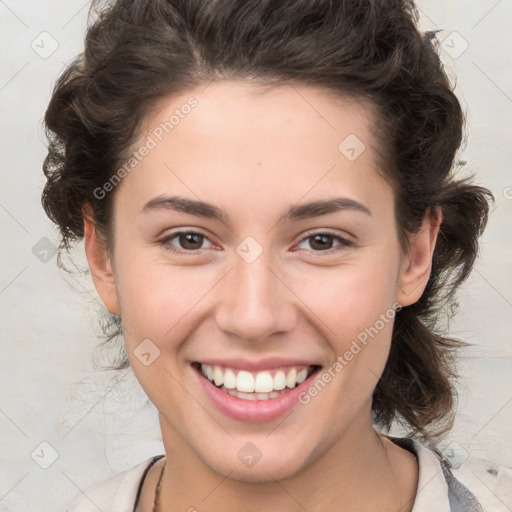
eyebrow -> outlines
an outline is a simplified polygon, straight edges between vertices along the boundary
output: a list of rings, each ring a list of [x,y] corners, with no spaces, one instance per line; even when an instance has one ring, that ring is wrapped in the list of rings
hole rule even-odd
[[[159,210],[171,210],[202,217],[216,219],[223,222],[229,221],[229,217],[225,211],[212,204],[198,200],[194,200],[178,196],[158,196],[146,203],[141,212],[146,213]],[[350,210],[364,213],[365,214],[371,216],[372,214],[368,207],[357,201],[349,198],[341,197],[327,200],[320,200],[298,205],[293,205],[278,221],[283,222],[289,220],[301,220],[320,216],[344,210]]]

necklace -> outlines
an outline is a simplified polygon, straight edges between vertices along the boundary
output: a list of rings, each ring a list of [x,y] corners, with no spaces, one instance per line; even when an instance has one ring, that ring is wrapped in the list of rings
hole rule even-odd
[[[165,468],[165,459],[164,462],[164,466],[161,472],[158,482],[155,494],[155,498],[153,508],[153,512],[160,512],[160,491],[162,479]]]

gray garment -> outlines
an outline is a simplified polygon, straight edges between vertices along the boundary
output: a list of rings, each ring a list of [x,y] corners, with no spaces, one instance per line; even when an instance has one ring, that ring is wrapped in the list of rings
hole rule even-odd
[[[449,463],[443,456],[441,452],[437,448],[430,446],[429,449],[435,453],[440,463],[444,477],[448,485],[448,495],[451,512],[484,512],[482,507],[476,496],[452,474],[452,469]],[[410,438],[396,438],[388,437],[396,444],[414,453],[413,442]]]
[[[452,512],[483,512],[482,506],[474,494],[470,491],[458,480],[454,476],[451,472],[451,468],[445,459],[440,459],[441,465],[444,476],[449,488],[449,495],[450,507]]]

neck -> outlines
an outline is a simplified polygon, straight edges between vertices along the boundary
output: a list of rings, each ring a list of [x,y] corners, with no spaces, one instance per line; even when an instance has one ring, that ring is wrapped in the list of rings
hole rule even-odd
[[[342,503],[344,510],[373,511],[399,510],[403,512],[411,512],[417,487],[418,471],[416,458],[376,432],[370,422],[370,428],[363,431],[356,429],[346,433],[332,446],[313,462],[291,476],[280,480],[275,479],[269,472],[265,481],[242,481],[232,477],[232,472],[221,474],[202,461],[164,420],[160,418],[166,454],[166,466],[161,483],[159,512],[189,511],[220,512],[227,510],[250,512],[258,512],[262,510],[279,510],[283,512],[329,512],[339,511]]]

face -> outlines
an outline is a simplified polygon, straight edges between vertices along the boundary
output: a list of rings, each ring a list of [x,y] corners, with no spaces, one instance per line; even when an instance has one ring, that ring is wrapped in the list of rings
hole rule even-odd
[[[128,354],[134,373],[160,414],[163,439],[212,470],[241,480],[255,481],[294,475],[351,440],[360,439],[371,430],[371,396],[387,361],[395,307],[416,301],[427,281],[437,224],[428,219],[406,255],[400,250],[395,219],[393,191],[378,169],[376,142],[370,131],[372,117],[364,105],[330,96],[316,88],[284,86],[265,91],[247,83],[224,81],[166,99],[145,122],[145,130],[134,150],[148,149],[115,190],[113,228],[116,240],[109,256],[96,237],[93,225],[86,220],[86,250],[99,294],[110,311],[121,313]],[[171,128],[161,129],[178,110]]]

